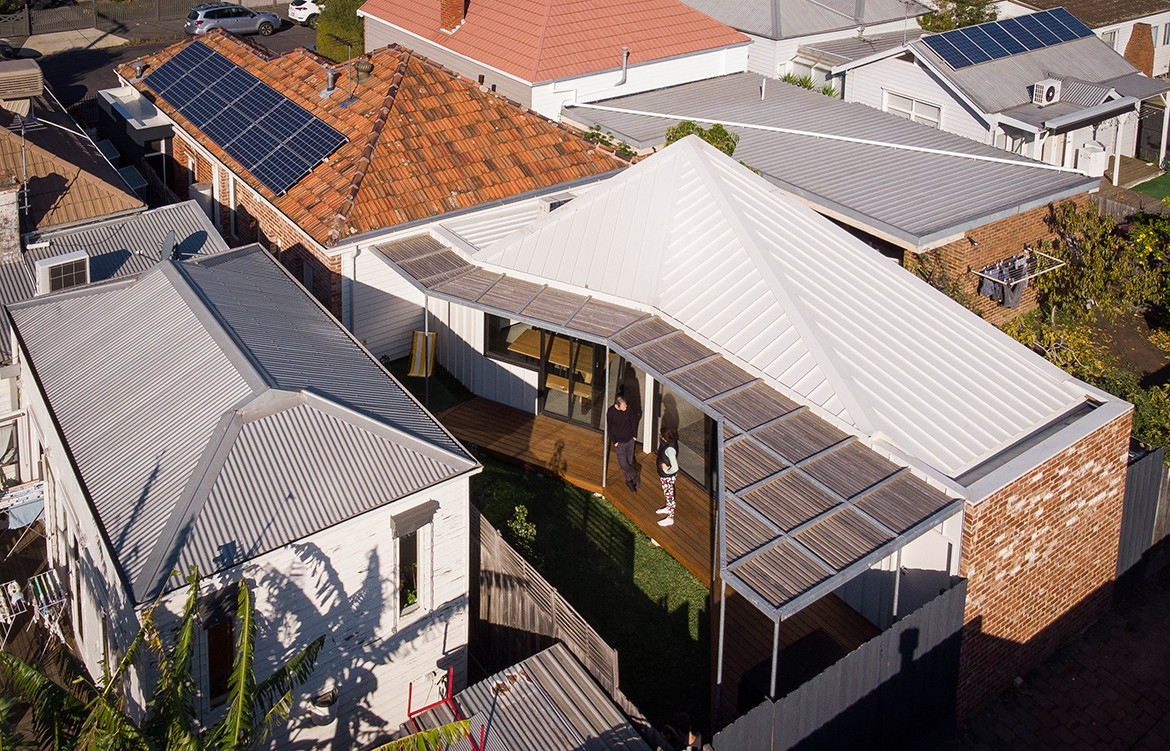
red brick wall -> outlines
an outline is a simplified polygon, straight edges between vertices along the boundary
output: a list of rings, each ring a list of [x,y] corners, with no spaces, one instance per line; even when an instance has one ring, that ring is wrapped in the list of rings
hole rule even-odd
[[[1151,25],[1147,23],[1134,23],[1131,34],[1123,56],[1148,77],[1153,75],[1154,56],[1155,52]]]
[[[1037,305],[1035,289],[1031,285],[1024,291],[1020,307],[1015,309],[1007,309],[985,296],[978,296],[978,290],[982,278],[970,273],[969,269],[980,270],[984,267],[1022,252],[1026,246],[1037,247],[1040,241],[1054,238],[1047,224],[1051,209],[1047,205],[968,231],[965,238],[931,251],[936,260],[941,257],[949,277],[958,283],[963,292],[974,302],[976,311],[983,317],[996,325],[1002,325],[1022,313],[1034,310]],[[1069,200],[1083,206],[1088,200],[1088,193]],[[906,252],[902,262],[909,268],[914,256]],[[977,242],[975,247],[968,238]]]
[[[1102,614],[1110,598],[1115,573],[1132,413],[1127,412],[1008,486],[967,509],[960,569],[969,582],[961,653],[958,707],[960,718],[970,717],[977,709]]]

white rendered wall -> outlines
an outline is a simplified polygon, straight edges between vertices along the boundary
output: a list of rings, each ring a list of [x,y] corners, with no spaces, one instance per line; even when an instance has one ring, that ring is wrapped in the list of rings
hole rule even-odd
[[[910,59],[899,57],[882,60],[850,70],[845,75],[845,100],[862,103],[880,110],[884,110],[884,92],[887,91],[942,107],[940,129],[984,143],[989,141],[990,130],[988,124],[975,117],[968,108],[945,89],[925,70]]]
[[[748,68],[748,44],[732,48],[724,48],[640,64],[632,63],[627,68],[626,83],[619,85],[622,74],[620,70],[612,70],[539,84],[533,87],[531,103],[532,109],[554,121],[559,119],[562,105],[594,101],[652,90],[734,73],[745,72]],[[615,66],[621,63],[620,54],[615,56]]]

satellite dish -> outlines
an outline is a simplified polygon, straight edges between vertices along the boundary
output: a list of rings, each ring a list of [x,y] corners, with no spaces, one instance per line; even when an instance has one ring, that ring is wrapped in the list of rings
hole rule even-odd
[[[168,231],[159,247],[160,260],[172,260],[176,257],[177,245],[177,238],[174,229]]]

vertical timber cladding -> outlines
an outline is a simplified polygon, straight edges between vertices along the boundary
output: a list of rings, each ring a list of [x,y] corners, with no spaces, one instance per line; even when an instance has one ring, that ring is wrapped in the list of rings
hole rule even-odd
[[[957,708],[959,720],[971,717],[977,709],[1103,613],[1111,597],[1118,553],[1132,412],[1127,412],[979,503],[967,505],[960,574],[968,579]]]

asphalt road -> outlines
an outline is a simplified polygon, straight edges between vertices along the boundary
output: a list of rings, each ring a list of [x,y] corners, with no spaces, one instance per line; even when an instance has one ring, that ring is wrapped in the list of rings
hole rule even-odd
[[[181,18],[167,22],[161,22],[138,32],[148,34],[152,41],[118,47],[99,49],[73,50],[47,55],[38,59],[46,79],[57,97],[65,106],[69,106],[105,88],[118,86],[115,67],[156,51],[183,38]],[[286,20],[281,29],[269,37],[252,36],[252,40],[278,53],[286,52],[299,47],[312,47],[316,41],[316,31],[295,25]],[[162,39],[168,32],[172,35],[170,39]]]

